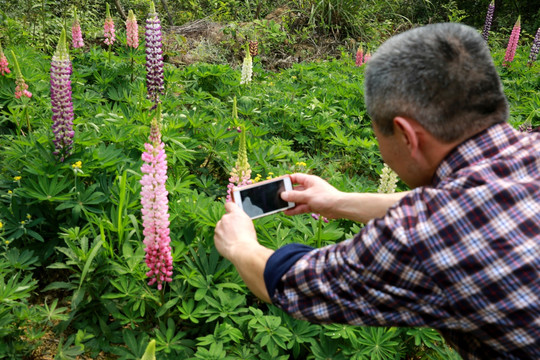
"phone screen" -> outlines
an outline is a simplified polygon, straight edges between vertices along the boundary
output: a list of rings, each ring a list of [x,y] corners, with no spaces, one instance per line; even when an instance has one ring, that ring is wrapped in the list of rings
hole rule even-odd
[[[245,212],[252,218],[260,216],[264,214],[274,212],[278,210],[288,208],[288,202],[281,199],[280,195],[285,189],[284,180],[273,182],[257,187],[248,188],[240,191],[242,206]]]

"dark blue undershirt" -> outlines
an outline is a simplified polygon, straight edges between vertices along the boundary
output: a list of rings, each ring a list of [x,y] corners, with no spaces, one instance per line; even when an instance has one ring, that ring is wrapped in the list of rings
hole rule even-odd
[[[282,277],[302,256],[311,251],[315,248],[302,244],[295,243],[286,245],[276,250],[267,261],[264,271],[264,280],[270,299],[272,297]]]

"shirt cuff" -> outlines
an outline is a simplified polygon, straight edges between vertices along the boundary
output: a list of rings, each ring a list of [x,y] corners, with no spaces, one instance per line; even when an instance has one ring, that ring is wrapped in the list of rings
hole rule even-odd
[[[270,297],[272,297],[282,277],[302,256],[311,251],[315,248],[302,244],[295,244],[286,245],[278,249],[271,255],[266,264],[264,271],[264,279],[266,288]]]

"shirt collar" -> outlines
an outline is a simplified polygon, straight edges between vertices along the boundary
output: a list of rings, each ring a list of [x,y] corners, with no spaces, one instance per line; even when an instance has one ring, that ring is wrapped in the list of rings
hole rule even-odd
[[[518,141],[517,132],[512,126],[505,122],[494,125],[478,133],[461,143],[448,154],[438,167],[433,178],[432,185],[435,186],[440,183],[443,179],[461,169],[476,163],[482,160],[493,156],[501,152],[501,150]]]

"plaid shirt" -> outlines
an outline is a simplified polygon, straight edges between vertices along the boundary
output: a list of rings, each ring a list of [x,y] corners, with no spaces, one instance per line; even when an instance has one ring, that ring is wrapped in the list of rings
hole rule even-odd
[[[318,249],[293,243],[277,250],[267,263],[265,270],[265,282],[273,303],[295,317],[321,323],[336,322],[368,326],[426,326],[438,329],[465,359],[540,359],[540,134],[523,134],[516,131],[506,122],[493,126],[462,143],[447,156],[437,169],[432,185],[415,189],[389,210],[384,217],[372,220],[352,239]]]

